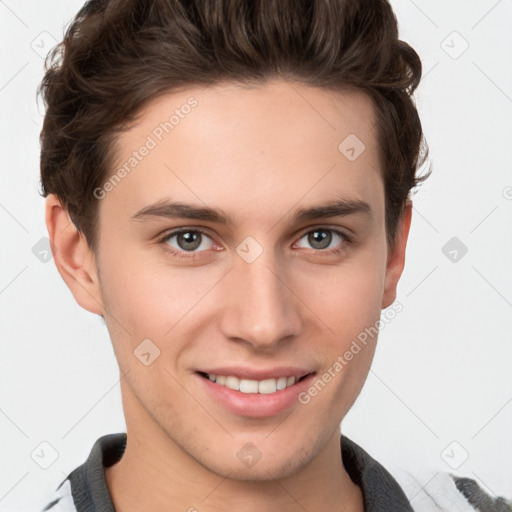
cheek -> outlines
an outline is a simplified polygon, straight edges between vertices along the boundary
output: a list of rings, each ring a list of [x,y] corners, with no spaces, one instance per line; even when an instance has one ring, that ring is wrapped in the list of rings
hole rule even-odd
[[[222,269],[171,267],[162,256],[145,255],[144,251],[135,252],[125,251],[123,258],[119,258],[115,249],[103,248],[104,256],[101,262],[101,277],[102,293],[109,316],[113,317],[110,323],[115,326],[122,327],[120,336],[132,338],[131,344],[135,344],[146,338],[162,341],[170,336],[169,332],[185,318],[202,314],[199,306],[222,275]]]
[[[328,272],[324,270],[308,275],[307,280],[302,273],[302,295],[308,299],[304,301],[319,319],[316,323],[318,328],[322,330],[321,343],[316,344],[316,351],[321,354],[324,372],[318,375],[313,387],[309,389],[303,403],[308,403],[319,418],[324,418],[326,410],[337,411],[333,419],[333,424],[340,420],[349,409],[358,395],[368,374],[375,350],[378,333],[385,269],[385,243],[358,252]],[[320,399],[313,398],[321,395]]]
[[[317,307],[318,315],[327,327],[324,331],[325,335],[317,346],[317,351],[322,354],[323,374],[317,377],[330,388],[323,399],[331,401],[332,407],[341,412],[346,412],[358,395],[367,376],[375,350],[378,332],[377,326],[380,315],[379,279],[369,272],[359,278],[354,275],[340,279],[339,283],[331,282],[333,289],[329,297],[323,296],[313,297],[312,300],[323,301],[322,306]],[[323,384],[319,383],[321,389]]]
[[[383,252],[375,248],[355,253],[348,259],[335,266],[321,268],[308,272],[302,272],[296,275],[296,289],[300,290],[298,294],[311,311],[322,323],[326,331],[332,334],[331,338],[336,340],[334,346],[339,349],[366,328],[374,324],[379,319],[380,315],[385,273],[385,264]],[[328,346],[331,351],[333,346]]]
[[[311,308],[315,307],[315,312],[321,320],[324,335],[318,341],[316,351],[320,353],[323,364],[322,372],[318,374],[310,387],[299,400],[307,407],[319,428],[325,423],[329,423],[333,429],[340,423],[357,398],[366,379],[374,356],[378,332],[382,286],[382,272],[369,271],[358,273],[353,267],[351,272],[340,272],[324,283],[329,286],[329,293],[321,294],[318,290],[310,296]]]

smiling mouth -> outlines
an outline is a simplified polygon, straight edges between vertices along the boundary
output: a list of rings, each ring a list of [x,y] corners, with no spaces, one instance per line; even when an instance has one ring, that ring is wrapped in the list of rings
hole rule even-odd
[[[236,391],[247,394],[272,394],[285,389],[294,385],[306,378],[312,374],[308,374],[301,376],[281,376],[277,378],[272,378],[260,380],[243,379],[230,375],[218,375],[201,372],[197,372],[203,377],[218,385],[223,386]]]

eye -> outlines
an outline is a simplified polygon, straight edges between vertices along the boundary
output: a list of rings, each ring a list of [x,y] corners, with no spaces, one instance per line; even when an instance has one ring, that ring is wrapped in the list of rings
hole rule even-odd
[[[177,252],[201,252],[213,248],[213,242],[211,238],[202,231],[197,229],[183,229],[181,230],[170,233],[163,238],[161,241],[170,247],[168,248]]]
[[[324,228],[320,228],[308,232],[301,238],[297,244],[299,247],[303,247],[300,241],[305,240],[314,250],[329,252],[337,252],[342,249],[338,247],[342,244],[348,244],[350,240],[348,236],[341,232],[336,230]],[[326,250],[330,248],[334,250]]]
[[[213,249],[221,251],[221,247],[216,246],[214,242],[208,234],[202,230],[197,228],[183,228],[169,233],[158,241],[163,244],[165,249],[170,252],[172,256],[180,258],[189,258],[194,259],[200,256],[200,253]],[[343,251],[351,242],[351,238],[343,232],[328,228],[319,228],[310,231],[304,234],[295,245],[301,248],[309,248],[303,245],[303,239],[314,251],[329,254],[337,254]]]

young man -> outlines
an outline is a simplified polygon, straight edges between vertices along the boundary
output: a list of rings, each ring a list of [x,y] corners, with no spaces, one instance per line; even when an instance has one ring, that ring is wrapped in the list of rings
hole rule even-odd
[[[44,78],[42,88],[47,108],[42,134],[41,172],[47,224],[57,268],[80,306],[104,318],[118,359],[127,433],[102,436],[93,447],[89,459],[66,478],[45,510],[89,512],[266,510],[412,511],[403,489],[377,461],[339,431],[340,424],[362,389],[374,355],[381,310],[392,306],[403,267],[411,216],[410,190],[422,180],[416,174],[423,161],[421,124],[411,96],[420,81],[421,63],[413,49],[398,39],[396,20],[387,1],[256,1],[99,0],[87,2],[71,25]],[[471,481],[448,477],[444,493],[429,502],[471,510],[487,501],[488,510],[506,510],[504,500],[494,502]]]

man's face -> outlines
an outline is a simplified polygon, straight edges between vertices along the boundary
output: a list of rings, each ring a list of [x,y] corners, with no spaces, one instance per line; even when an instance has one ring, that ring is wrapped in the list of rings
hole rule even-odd
[[[369,339],[349,362],[343,357],[361,332],[377,323],[384,305],[387,252],[385,225],[384,191],[370,99],[360,93],[335,93],[275,80],[260,87],[246,88],[231,84],[168,94],[151,103],[136,124],[119,138],[115,171],[127,163],[125,171],[99,202],[100,221],[98,263],[104,314],[121,370],[126,374],[121,384],[129,436],[157,439],[216,473],[241,479],[264,479],[289,475],[321,455],[327,447],[339,442],[339,424],[359,394],[370,367],[376,339]],[[180,210],[162,207],[164,202],[177,203],[196,209],[214,209],[226,216],[226,223],[215,217],[178,217]],[[346,207],[336,213],[295,217],[298,212],[338,202]],[[241,385],[247,393],[226,387]],[[319,378],[324,384],[309,392]],[[147,209],[156,203],[161,207],[150,213]],[[177,110],[171,125],[163,125]],[[291,377],[303,379],[292,385]]]

